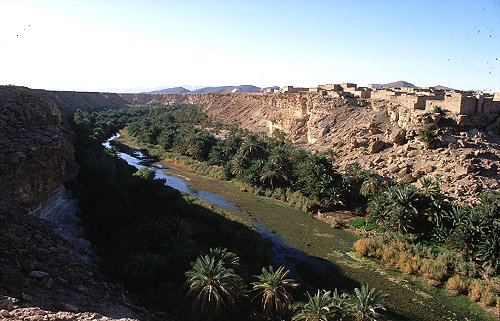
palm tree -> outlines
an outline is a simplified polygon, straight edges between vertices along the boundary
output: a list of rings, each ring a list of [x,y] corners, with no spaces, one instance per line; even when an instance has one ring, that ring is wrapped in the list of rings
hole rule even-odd
[[[362,185],[361,183],[360,193],[362,196],[369,197],[375,195],[376,192],[378,187],[378,181],[376,177],[373,173],[370,173],[363,181]]]
[[[251,160],[252,159],[262,158],[263,155],[265,151],[265,147],[264,146],[263,141],[260,140],[257,135],[254,134],[248,135],[245,140],[244,140],[240,148],[240,154],[246,158]]]
[[[161,275],[164,264],[162,258],[159,254],[147,252],[143,252],[134,255],[130,258],[125,266],[123,271],[127,279],[132,280],[136,285],[141,286],[148,287],[158,279]]]
[[[291,319],[294,321],[329,321],[334,316],[335,312],[335,307],[334,309],[331,293],[330,291],[322,290],[318,290],[315,295],[311,296],[309,292],[307,294],[308,298],[308,302],[304,304],[300,304],[300,309],[298,313]]]
[[[287,181],[288,178],[286,174],[283,170],[281,164],[272,162],[268,162],[263,168],[260,174],[260,181],[263,183],[269,183],[269,184],[273,190],[274,188],[276,183],[281,183]]]
[[[377,314],[377,310],[385,310],[383,303],[386,295],[381,292],[376,292],[375,288],[370,289],[367,285],[363,285],[361,289],[355,288],[355,294],[354,301],[351,305],[351,310],[355,317],[357,321],[374,320]]]
[[[260,292],[256,295],[262,295],[262,308],[265,313],[272,315],[276,313],[279,314],[289,305],[293,302],[293,298],[287,290],[300,286],[293,279],[287,278],[289,271],[284,269],[284,267],[279,267],[275,272],[273,267],[269,265],[269,268],[262,268],[262,273],[256,276],[258,281],[252,283],[253,287],[253,290]]]
[[[239,257],[235,254],[234,253],[229,251],[227,248],[222,248],[219,247],[215,248],[210,248],[209,252],[210,256],[214,258],[214,259],[222,262],[223,266],[227,267],[231,267],[233,268],[239,265]]]
[[[189,287],[188,296],[194,297],[193,305],[193,309],[197,310],[209,320],[213,320],[234,306],[237,299],[243,295],[243,284],[241,278],[235,273],[233,269],[224,267],[223,261],[207,255],[197,258],[191,269],[185,273]]]
[[[240,155],[237,154],[230,162],[229,164],[230,168],[230,173],[235,176],[239,176],[240,175],[244,172],[248,165],[248,161],[244,156]]]
[[[387,187],[380,193],[371,198],[368,205],[367,210],[371,220],[380,224],[398,231],[404,233],[413,231],[418,226],[417,221],[421,218],[419,214],[420,196],[417,189],[414,186],[406,184],[401,184],[397,185],[391,185]]]

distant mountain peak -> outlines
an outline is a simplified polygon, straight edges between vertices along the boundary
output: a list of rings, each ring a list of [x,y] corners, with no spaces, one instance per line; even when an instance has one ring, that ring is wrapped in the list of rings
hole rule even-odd
[[[191,91],[183,87],[178,87],[168,88],[147,92],[145,93],[152,94],[172,94],[195,93],[221,93],[242,92],[247,93],[256,92],[260,92],[262,88],[251,85],[240,85],[238,86],[227,86],[209,87],[205,87],[201,88]]]
[[[416,88],[416,86],[411,83],[406,81],[401,80],[399,81],[398,81],[380,85],[383,86],[380,88],[388,88],[403,87],[407,87]]]
[[[192,93],[221,93],[240,92],[247,92],[245,93],[254,92],[260,92],[262,88],[251,85],[240,85],[238,86],[226,86],[210,87],[206,87],[202,88],[192,91]]]
[[[174,87],[170,88],[167,88],[159,90],[152,91],[146,93],[155,94],[175,94],[190,93],[191,91],[183,87]]]

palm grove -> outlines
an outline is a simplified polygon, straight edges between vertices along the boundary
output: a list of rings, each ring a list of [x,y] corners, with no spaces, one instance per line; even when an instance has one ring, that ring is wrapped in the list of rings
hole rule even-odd
[[[272,138],[212,123],[198,106],[185,105],[180,106],[137,108],[91,113],[76,112],[75,127],[79,138],[77,157],[82,165],[76,190],[85,213],[85,222],[91,238],[106,259],[105,268],[135,291],[147,304],[178,307],[176,291],[184,291],[200,316],[212,319],[225,315],[254,315],[264,319],[329,320],[345,318],[370,319],[381,306],[383,295],[366,287],[358,288],[349,298],[344,294],[323,290],[306,294],[307,302],[301,305],[293,304],[292,293],[299,294],[296,282],[287,277],[288,272],[280,267],[272,268],[269,247],[251,228],[230,220],[219,213],[215,215],[199,204],[194,204],[150,177],[146,180],[110,153],[104,153],[99,143],[126,125],[128,132],[151,151],[160,155],[184,155],[194,169],[221,179],[233,180],[243,188],[257,194],[276,198],[306,212],[329,208],[355,209],[367,224],[377,224],[377,237],[360,240],[354,245],[358,253],[386,260],[406,272],[428,276],[443,284],[457,278],[467,283],[465,292],[471,292],[473,285],[482,289],[477,300],[495,293],[495,289],[475,282],[480,279],[494,278],[499,269],[500,244],[499,193],[485,194],[480,203],[473,207],[461,206],[442,194],[436,180],[429,179],[422,181],[422,188],[383,179],[355,164],[342,174],[332,169],[335,150],[316,154],[297,148],[282,139],[279,134]],[[427,264],[427,270],[405,267],[418,257]],[[255,295],[261,299],[261,315],[255,311]],[[244,286],[253,280],[253,293]],[[253,244],[257,250],[250,251],[247,244]],[[181,282],[186,288],[176,290]],[[210,229],[224,232],[211,234]],[[386,251],[392,255],[382,255]]]

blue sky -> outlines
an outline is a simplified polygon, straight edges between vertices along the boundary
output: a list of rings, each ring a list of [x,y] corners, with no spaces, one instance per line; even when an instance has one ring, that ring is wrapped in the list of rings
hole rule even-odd
[[[23,85],[34,88],[92,91],[120,91],[175,86],[208,86],[250,84],[261,86],[279,85],[312,86],[324,83],[354,82],[361,85],[405,80],[421,86],[444,85],[460,89],[477,89],[500,92],[500,1],[397,1],[393,0],[351,1],[90,1],[5,1],[0,2],[0,84]]]

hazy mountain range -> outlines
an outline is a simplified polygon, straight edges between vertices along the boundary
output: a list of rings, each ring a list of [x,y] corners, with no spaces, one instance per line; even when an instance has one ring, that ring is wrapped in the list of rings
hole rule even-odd
[[[237,86],[227,86],[209,87],[205,87],[194,90],[191,91],[183,87],[175,87],[152,91],[147,93],[158,94],[171,94],[194,93],[219,93],[242,92],[260,92],[262,88],[251,85],[241,85]]]
[[[172,94],[195,93],[221,93],[240,92],[251,93],[256,92],[260,92],[262,88],[251,85],[241,85],[237,86],[226,86],[208,87],[204,87],[193,90],[186,89],[185,87],[176,87],[168,88],[157,90],[144,92],[144,93],[157,94]],[[373,84],[372,87],[379,89],[386,88],[403,87],[407,87],[416,88],[418,87],[409,82],[401,80],[402,81],[398,81],[384,84]],[[440,85],[434,87],[441,90],[452,90],[452,88]],[[279,88],[277,85],[272,87],[265,87],[268,88]]]
[[[401,80],[399,81],[383,84],[372,84],[372,87],[379,89],[384,88],[406,87],[416,88],[418,87],[411,83],[406,81]],[[437,85],[433,88],[440,90],[452,90],[454,89],[446,86],[438,85]]]

